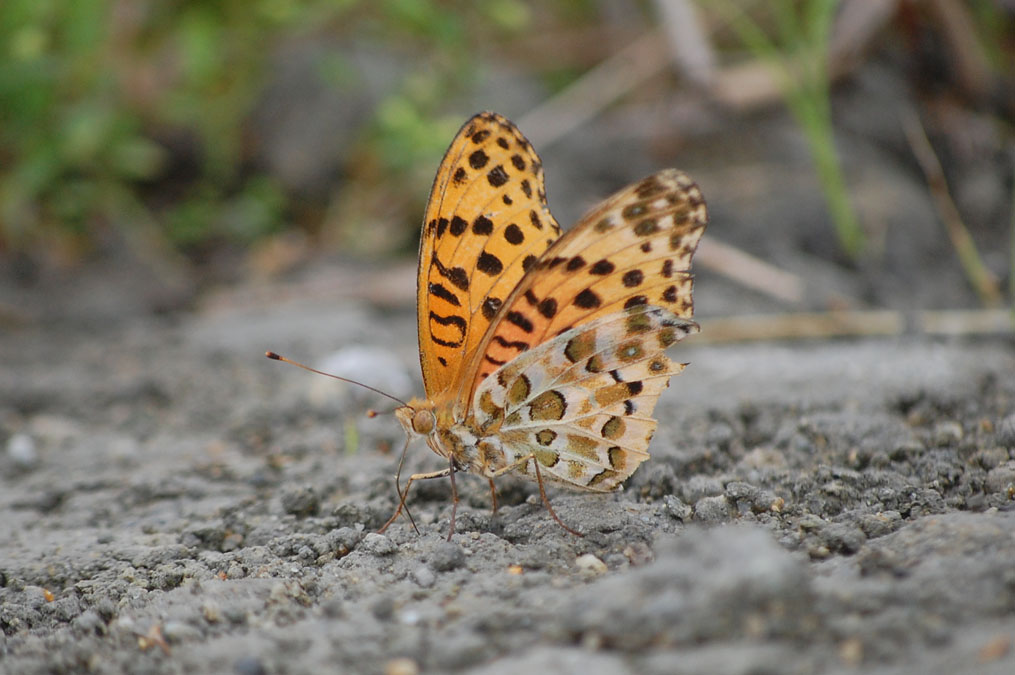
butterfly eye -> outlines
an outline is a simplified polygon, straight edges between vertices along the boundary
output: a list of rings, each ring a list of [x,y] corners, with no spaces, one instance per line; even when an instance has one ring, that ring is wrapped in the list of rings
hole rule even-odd
[[[421,434],[429,434],[434,428],[435,424],[435,420],[432,412],[427,410],[417,410],[412,417],[412,427],[415,432]]]

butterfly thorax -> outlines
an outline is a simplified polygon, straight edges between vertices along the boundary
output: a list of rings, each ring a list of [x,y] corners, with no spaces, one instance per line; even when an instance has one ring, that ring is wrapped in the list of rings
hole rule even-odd
[[[436,454],[453,461],[456,470],[486,475],[504,465],[504,455],[500,448],[500,443],[496,436],[487,436],[477,431],[469,422],[457,419],[450,402],[442,404],[429,400],[414,398],[405,406],[395,410],[396,416],[410,437],[423,436],[429,446]]]

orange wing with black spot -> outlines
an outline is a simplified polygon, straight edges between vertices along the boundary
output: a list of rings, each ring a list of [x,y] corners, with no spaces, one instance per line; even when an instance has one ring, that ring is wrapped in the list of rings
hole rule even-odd
[[[480,343],[467,372],[473,375],[459,393],[459,402],[467,407],[477,386],[488,375],[526,351],[572,329],[617,312],[631,312],[646,305],[663,308],[679,318],[690,319],[693,314],[691,259],[707,221],[706,207],[698,186],[681,171],[666,169],[620,191],[586,214],[579,223],[551,245],[525,274],[507,298],[494,324]]]
[[[465,123],[446,152],[435,179],[424,218],[419,255],[417,301],[420,359],[427,398],[434,398],[454,385],[470,379],[464,370],[506,299],[561,233],[547,206],[541,162],[530,144],[512,123],[496,113],[480,113]]]

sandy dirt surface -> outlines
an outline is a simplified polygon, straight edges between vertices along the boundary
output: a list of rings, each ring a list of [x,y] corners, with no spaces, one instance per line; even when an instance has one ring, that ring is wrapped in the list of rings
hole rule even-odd
[[[671,352],[692,364],[661,398],[652,455],[620,493],[603,496],[550,490],[555,510],[584,537],[571,536],[550,519],[533,484],[511,478],[500,482],[501,509],[493,516],[485,480],[461,475],[457,533],[446,542],[451,499],[447,480],[420,483],[409,500],[420,534],[401,518],[383,535],[374,533],[397,505],[392,481],[403,436],[393,416],[362,417],[367,406],[385,407],[379,399],[263,358],[267,347],[320,365],[337,346],[370,345],[353,359],[397,394],[410,394],[416,374],[413,309],[304,300],[247,308],[226,302],[163,318],[142,314],[98,325],[65,317],[8,330],[0,336],[0,441],[0,671],[7,673],[478,673],[560,672],[608,675],[627,673],[1013,673],[1015,666],[1015,352],[1010,339],[929,340],[918,337],[724,346],[688,339]],[[440,469],[438,459],[420,443],[409,448],[408,471]]]

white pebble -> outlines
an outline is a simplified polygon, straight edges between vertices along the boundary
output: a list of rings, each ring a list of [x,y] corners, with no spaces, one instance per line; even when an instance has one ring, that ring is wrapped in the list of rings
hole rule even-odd
[[[418,585],[424,588],[429,588],[436,582],[436,575],[430,568],[425,565],[420,565],[413,570],[412,574]]]
[[[584,554],[575,559],[575,565],[579,572],[583,574],[594,575],[599,575],[605,573],[608,569],[605,563],[597,557],[591,554]]]
[[[27,434],[23,433],[16,433],[8,439],[6,451],[9,457],[17,466],[23,469],[30,469],[35,467],[38,462],[38,454],[36,448],[36,444],[33,438]]]

